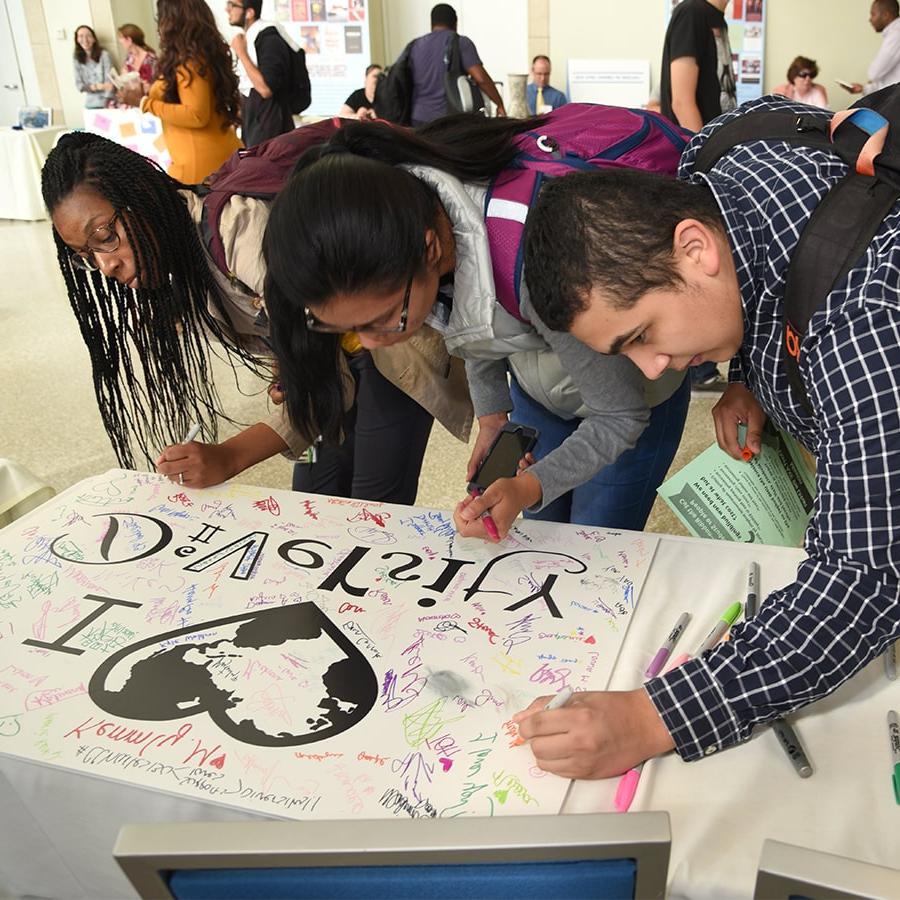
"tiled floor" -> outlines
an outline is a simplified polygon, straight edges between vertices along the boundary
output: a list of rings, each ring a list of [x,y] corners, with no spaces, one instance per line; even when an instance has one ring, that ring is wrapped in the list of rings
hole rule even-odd
[[[69,307],[56,261],[48,222],[24,223],[0,220],[0,445],[0,456],[14,460],[57,490],[116,465],[95,405],[88,356]],[[418,497],[419,505],[445,508],[453,506],[464,494],[464,469],[470,450],[438,426],[434,429],[425,459]],[[675,470],[715,440],[709,412],[717,396],[695,395],[684,439],[674,465]],[[227,367],[219,364],[217,382],[225,407],[240,421],[256,421],[263,398],[248,377],[237,387]],[[276,488],[290,488],[290,465],[278,456],[243,473],[238,480]],[[685,533],[683,528],[658,500],[648,527],[656,532]],[[458,472],[458,479],[447,478],[447,473]]]

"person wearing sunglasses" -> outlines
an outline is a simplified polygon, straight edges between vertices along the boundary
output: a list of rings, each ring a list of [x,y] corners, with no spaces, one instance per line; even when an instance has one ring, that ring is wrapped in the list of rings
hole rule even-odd
[[[266,273],[261,248],[270,202],[234,194],[228,201],[219,224],[228,273],[217,267],[204,239],[202,187],[176,182],[148,159],[98,135],[78,132],[64,135],[49,155],[42,173],[43,200],[51,216],[59,266],[90,357],[101,416],[121,465],[135,468],[135,446],[158,471],[178,483],[197,488],[219,483],[277,452],[299,461],[323,430],[313,423],[305,430],[295,429],[280,406],[227,441],[216,442],[216,418],[227,417],[214,386],[210,355],[225,356],[232,366],[243,364],[273,383],[268,395],[278,404],[284,398],[273,373],[263,292]],[[323,446],[318,461],[295,465],[294,489],[386,502],[414,503],[423,455],[435,416],[458,439],[467,441],[473,417],[461,361],[452,365],[440,336],[425,330],[412,345],[370,353],[361,349],[357,335],[342,334],[338,430],[332,446]],[[193,421],[204,423],[204,442],[180,443]]]
[[[803,103],[825,109],[829,109],[827,93],[823,86],[814,82],[819,70],[815,60],[802,56],[797,56],[790,65],[787,72],[787,82],[774,88],[772,92]]]
[[[399,348],[430,326],[441,331],[452,353],[465,359],[470,390],[480,429],[466,472],[456,473],[461,492],[507,419],[539,429],[534,463],[514,477],[498,479],[479,498],[459,504],[454,519],[460,536],[490,538],[479,515],[489,508],[502,539],[521,511],[547,520],[641,530],[679,443],[690,394],[685,372],[671,373],[655,390],[627,360],[604,358],[569,336],[546,329],[523,295],[517,318],[498,302],[498,274],[509,257],[487,236],[488,180],[506,170],[518,153],[517,136],[540,127],[544,119],[491,119],[461,113],[407,131],[385,122],[346,121],[324,146],[308,149],[274,202],[264,241],[267,270],[266,294],[273,341],[291,420],[303,431],[314,421],[328,434],[339,426],[339,334],[357,331],[365,348]],[[609,107],[585,106],[584,131],[609,132]],[[329,335],[331,340],[325,356],[312,356],[307,346]],[[501,201],[518,216],[527,216],[528,204]],[[676,167],[678,148],[657,165]]]

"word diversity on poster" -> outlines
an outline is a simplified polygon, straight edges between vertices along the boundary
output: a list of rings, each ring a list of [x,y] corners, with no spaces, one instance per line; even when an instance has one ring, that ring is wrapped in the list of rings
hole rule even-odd
[[[517,525],[499,546],[457,537],[447,512],[229,485],[192,492],[154,474],[114,470],[70,488],[0,533],[0,751],[35,762],[293,818],[490,815],[557,812],[568,782],[536,769],[530,747],[520,745],[511,716],[541,694],[605,688],[656,547],[651,535],[534,522]]]

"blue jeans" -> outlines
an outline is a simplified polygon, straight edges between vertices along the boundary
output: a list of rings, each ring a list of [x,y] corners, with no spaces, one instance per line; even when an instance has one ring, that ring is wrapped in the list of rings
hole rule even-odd
[[[561,496],[537,513],[525,513],[525,517],[541,520],[635,530],[643,529],[654,502],[657,488],[664,479],[679,445],[690,400],[690,378],[686,377],[680,386],[670,398],[652,409],[649,423],[634,447],[626,451],[613,463],[603,468],[588,481]],[[511,390],[513,402],[512,421],[538,428],[540,435],[532,456],[537,460],[547,455],[561,444],[581,423],[581,419],[564,420],[546,409],[523,391],[512,377]]]
[[[714,377],[719,374],[717,364],[711,361],[703,361],[700,365],[690,368],[689,373],[689,380],[694,384],[700,383]]]

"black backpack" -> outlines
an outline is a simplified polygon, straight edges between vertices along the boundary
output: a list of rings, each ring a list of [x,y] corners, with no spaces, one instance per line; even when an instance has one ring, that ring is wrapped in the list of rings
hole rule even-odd
[[[485,102],[481,91],[462,66],[459,35],[454,32],[444,53],[445,77],[445,92],[447,104],[447,113],[472,112],[484,112]]]
[[[304,49],[300,48],[295,49],[294,45],[288,40],[277,26],[273,25],[263,29],[256,38],[257,42],[263,34],[268,34],[270,30],[274,31],[285,47],[290,59],[291,70],[288,88],[288,100],[290,112],[294,114],[299,114],[308,108],[311,102],[311,87],[310,80],[306,65],[306,55]]]
[[[410,55],[414,41],[410,41],[406,46],[397,59],[386,71],[378,76],[374,100],[374,106],[377,117],[402,125],[411,125],[413,78]]]
[[[829,117],[818,114],[801,115],[789,110],[757,110],[735,118],[715,131],[696,154],[695,171],[707,173],[721,156],[739,144],[760,140],[780,140],[799,146],[826,149],[838,154],[850,167],[850,172],[822,198],[806,225],[792,256],[786,279],[783,315],[784,329],[782,348],[788,378],[796,397],[808,411],[812,411],[799,369],[803,337],[815,311],[858,262],[900,196],[900,143],[890,126],[900,126],[900,85],[893,85],[865,97],[846,110]]]
[[[311,85],[306,63],[306,56],[304,48],[298,48],[295,52],[291,47],[291,80],[289,96],[291,114],[300,114],[311,105]]]

